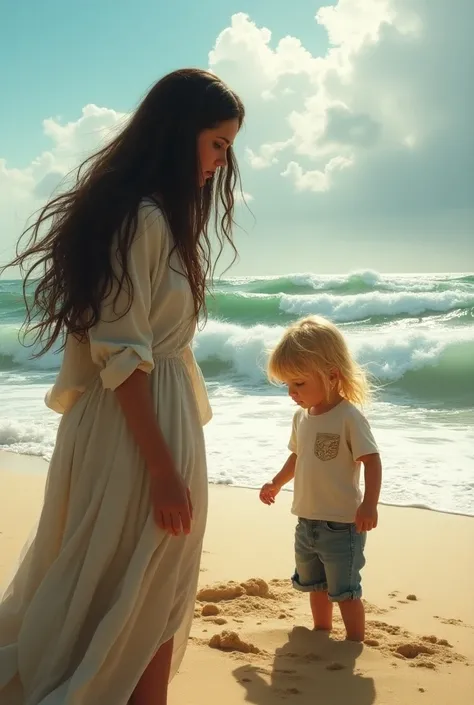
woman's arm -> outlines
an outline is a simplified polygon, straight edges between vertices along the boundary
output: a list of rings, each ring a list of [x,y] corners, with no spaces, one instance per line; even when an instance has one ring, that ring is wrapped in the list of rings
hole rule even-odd
[[[189,491],[182,478],[176,470],[172,457],[157,420],[150,388],[150,380],[148,374],[137,368],[115,391],[116,397],[125,417],[127,425],[145,461],[150,477],[150,487],[155,519],[159,527],[171,534],[177,535],[183,532],[188,535],[191,529],[192,507]]]

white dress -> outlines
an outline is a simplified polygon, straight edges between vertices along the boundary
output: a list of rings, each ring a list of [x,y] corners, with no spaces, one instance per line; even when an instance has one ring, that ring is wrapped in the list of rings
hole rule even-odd
[[[190,346],[195,328],[192,295],[176,253],[167,262],[173,241],[164,216],[150,201],[140,205],[137,230],[129,255],[129,271],[135,288],[131,308],[126,312],[126,291],[113,303],[114,291],[104,303],[100,322],[90,331],[89,340],[79,343],[73,336],[68,339],[60,373],[45,403],[63,415],[47,479],[44,504],[37,532],[0,604],[0,705],[126,705],[140,677],[159,647],[174,636],[172,675],[176,672],[185,650],[193,614],[207,510],[207,470],[202,426],[212,417],[204,383]],[[172,538],[156,527],[150,505],[148,474],[138,448],[129,431],[113,391],[138,367],[148,373],[159,423],[177,468],[190,488],[195,511],[191,535]]]

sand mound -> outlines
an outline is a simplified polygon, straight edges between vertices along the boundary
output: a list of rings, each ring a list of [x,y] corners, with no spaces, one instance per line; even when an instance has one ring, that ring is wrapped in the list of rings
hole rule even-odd
[[[232,617],[238,622],[240,618],[251,615],[260,618],[273,618],[282,620],[290,617],[283,605],[291,601],[294,597],[294,592],[287,581],[274,580],[269,583],[259,578],[253,578],[241,583],[232,581],[204,587],[197,594],[198,604],[195,611],[195,617],[204,616],[211,616],[219,613],[224,617]]]
[[[208,602],[215,603],[223,601],[229,601],[238,598],[245,594],[243,587],[239,584],[230,582],[226,584],[219,584],[214,586],[201,589],[197,594],[197,600],[201,602]]]
[[[242,582],[231,581],[208,586],[200,590],[197,596],[195,615],[203,628],[209,624],[224,625],[229,620],[248,627],[252,624],[259,625],[265,624],[265,620],[310,620],[307,598],[294,591],[288,581],[274,580],[268,583],[258,577]],[[463,656],[455,652],[447,640],[434,634],[424,636],[416,635],[405,630],[399,625],[373,619],[367,621],[365,646],[391,659],[394,665],[404,663],[415,668],[435,669],[456,662],[467,662]],[[260,653],[263,657],[266,651],[262,646],[258,647],[232,631],[223,631],[205,642],[210,646],[223,651],[250,654]],[[332,638],[343,641],[345,637],[345,630],[340,617],[336,616]],[[374,615],[382,614],[387,611],[364,601],[367,613]],[[336,670],[337,661],[329,664],[329,670]],[[258,644],[261,636],[251,638]],[[285,654],[289,659],[293,654]],[[301,660],[303,654],[297,654]]]
[[[236,632],[224,631],[219,634],[214,635],[209,642],[209,646],[212,648],[230,652],[250,653],[257,654],[261,652],[257,647],[250,643],[242,640]]]
[[[231,581],[227,583],[223,583],[201,589],[197,594],[197,600],[201,602],[214,603],[225,601],[230,601],[245,595],[250,596],[266,598],[271,598],[269,586],[263,579],[254,578],[242,583],[238,583]]]

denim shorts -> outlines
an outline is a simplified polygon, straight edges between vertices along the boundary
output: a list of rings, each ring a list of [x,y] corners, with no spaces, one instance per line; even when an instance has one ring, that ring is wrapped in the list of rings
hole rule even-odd
[[[296,569],[292,580],[294,588],[302,592],[327,591],[329,600],[339,602],[350,599],[358,599],[362,596],[360,571],[365,565],[364,549],[366,541],[366,533],[357,533],[355,524],[316,520],[311,520],[300,518],[296,527],[295,542]]]

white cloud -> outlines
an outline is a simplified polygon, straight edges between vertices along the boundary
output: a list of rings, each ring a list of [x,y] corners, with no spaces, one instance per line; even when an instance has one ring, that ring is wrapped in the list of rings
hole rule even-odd
[[[248,204],[249,203],[253,201],[254,201],[254,196],[251,194],[247,192],[243,191],[242,193],[240,192],[236,192],[235,199],[236,203],[240,203],[244,202]]]
[[[63,123],[60,118],[48,118],[43,121],[43,130],[52,143],[51,149],[42,153],[32,161],[30,165],[23,169],[8,168],[4,160],[0,160],[0,229],[7,236],[3,241],[15,241],[24,228],[26,221],[54,192],[68,173],[111,136],[113,130],[121,125],[125,117],[122,113],[90,104],[83,108],[81,117],[76,121]],[[0,249],[0,264],[11,258],[14,249],[10,246],[7,250]]]
[[[81,117],[77,120],[63,124],[60,119],[49,118],[44,120],[43,129],[46,136],[50,138],[53,144],[51,151],[44,153],[32,163],[32,173],[37,180],[53,173],[64,175],[68,172],[93,151],[110,138],[113,133],[123,122],[125,118],[124,114],[111,109],[98,107],[92,103],[83,107]]]
[[[295,155],[281,175],[292,176],[297,190],[327,191],[335,181],[330,177],[336,170],[334,164],[352,164],[357,161],[357,150],[370,148],[378,141],[382,130],[378,117],[374,117],[353,99],[353,76],[358,56],[368,46],[377,44],[384,27],[395,21],[397,14],[390,0],[340,0],[336,6],[320,8],[315,20],[326,28],[332,47],[324,57],[313,57],[295,37],[284,37],[273,50],[270,45],[271,33],[268,28],[260,28],[245,14],[234,15],[230,26],[220,34],[209,57],[211,67],[243,91],[244,98],[256,106],[263,123],[279,124],[282,136],[289,131],[289,135],[246,150],[247,160],[255,170],[267,169],[280,161],[282,154],[292,148]],[[300,156],[318,161],[318,169],[306,169],[296,160]]]
[[[325,166],[323,170],[311,170],[305,171],[298,163],[293,161],[288,164],[286,169],[281,175],[292,180],[297,191],[325,192],[331,188],[333,174],[337,172],[352,166],[353,162],[341,156],[332,158]]]
[[[209,54],[209,67],[219,73],[225,64],[227,73],[232,73],[234,80],[232,84],[236,89],[254,90],[267,100],[272,96],[272,89],[278,82],[282,76],[298,75],[303,72],[309,75],[315,72],[320,61],[304,48],[298,38],[288,36],[281,39],[274,51],[270,46],[272,32],[266,27],[259,28],[246,13],[238,13],[232,16],[231,25],[220,33],[213,49]]]
[[[310,191],[326,194],[318,206],[330,210],[346,196],[354,207],[359,200],[361,209],[375,202],[378,207],[392,200],[397,188],[413,209],[441,205],[439,195],[444,192],[447,199],[458,203],[467,192],[467,154],[474,149],[471,123],[474,116],[473,96],[470,86],[474,65],[470,28],[474,22],[474,4],[469,0],[457,0],[455,8],[443,0],[340,0],[333,6],[320,8],[314,20],[327,30],[330,46],[324,57],[312,56],[296,37],[285,37],[272,48],[270,29],[258,27],[247,14],[234,15],[230,26],[221,33],[210,56],[211,67],[240,90],[254,121],[252,133],[263,137],[246,150],[247,160],[255,170],[267,169],[267,179],[287,176],[297,192]],[[284,155],[288,159],[286,169],[278,166]],[[350,179],[340,173],[350,165]],[[457,174],[454,183],[447,178],[447,172]]]
[[[291,140],[284,142],[278,142],[270,144],[264,144],[260,146],[257,153],[250,148],[246,148],[246,157],[252,168],[259,170],[264,169],[279,162],[276,155],[291,145]]]
[[[393,23],[395,15],[394,7],[390,0],[339,0],[338,5],[319,8],[315,18],[327,31],[329,40],[332,45],[355,51],[359,50],[366,42],[374,42],[379,39],[381,26],[386,22]]]
[[[247,203],[254,199],[260,226],[267,221],[275,237],[275,220],[282,233],[299,217],[298,228],[304,222],[348,223],[351,229],[357,220],[365,233],[367,219],[374,218],[380,224],[388,223],[397,232],[397,219],[418,217],[420,238],[430,239],[423,223],[429,218],[452,224],[452,238],[456,238],[457,213],[463,213],[464,222],[473,224],[474,95],[471,88],[474,65],[471,30],[474,25],[474,3],[470,0],[349,0],[339,0],[334,5],[322,8],[307,18],[327,31],[330,46],[322,57],[308,51],[298,37],[274,37],[269,27],[259,26],[244,12],[232,16],[229,26],[220,33],[209,55],[209,67],[240,93],[247,107],[247,125],[238,145],[245,157],[242,169]],[[42,127],[52,146],[22,170],[0,159],[0,230],[10,246],[7,255],[0,251],[0,263],[12,254],[13,244],[28,218],[61,182],[62,177],[123,122],[124,115],[110,108],[86,105],[76,121],[66,122],[60,118],[46,118]]]

